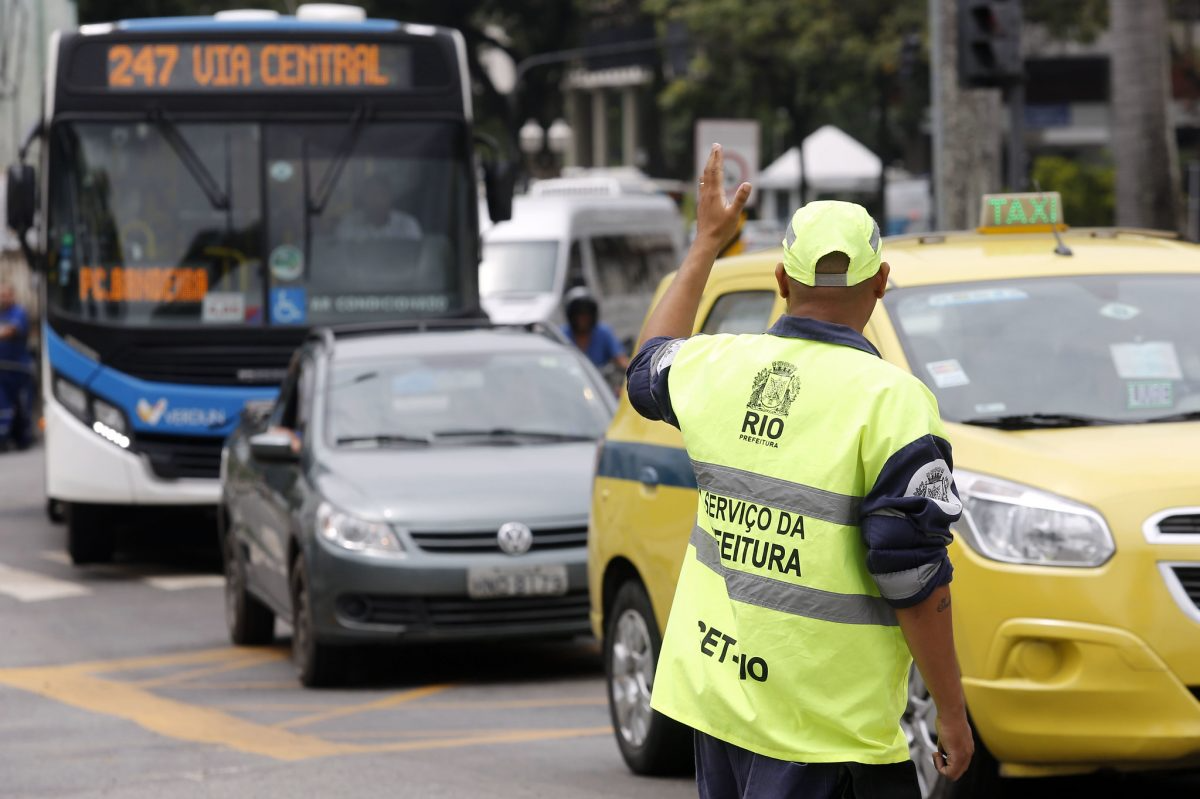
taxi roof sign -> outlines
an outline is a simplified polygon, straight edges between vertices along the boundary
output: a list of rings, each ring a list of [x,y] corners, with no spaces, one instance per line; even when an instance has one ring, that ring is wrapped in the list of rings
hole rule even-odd
[[[990,194],[984,195],[981,202],[980,221],[977,231],[984,234],[1046,232],[1067,230],[1062,215],[1062,202],[1059,192],[1031,192],[1025,193]]]

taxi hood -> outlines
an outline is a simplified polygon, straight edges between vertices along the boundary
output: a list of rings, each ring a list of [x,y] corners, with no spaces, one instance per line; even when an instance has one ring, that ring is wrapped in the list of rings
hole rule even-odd
[[[512,521],[531,523],[584,523],[590,506],[591,478],[596,449],[594,441],[519,445],[451,445],[405,449],[379,448],[332,452],[315,469],[313,477],[322,496],[342,509],[364,518],[429,529],[489,527]]]
[[[1120,528],[1135,527],[1139,535],[1143,519],[1164,508],[1200,505],[1200,486],[1195,475],[1200,474],[1200,422],[1184,423],[1150,423],[1020,431],[1006,431],[970,425],[952,424],[946,425],[954,451],[955,467],[1016,482],[1092,506],[1107,517],[1115,535],[1121,536]]]

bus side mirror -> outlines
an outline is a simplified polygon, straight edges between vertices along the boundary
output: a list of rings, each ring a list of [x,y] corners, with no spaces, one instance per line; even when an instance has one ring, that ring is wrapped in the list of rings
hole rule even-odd
[[[506,160],[488,161],[484,166],[484,182],[489,216],[494,223],[511,220],[516,176],[516,169],[512,162]]]
[[[33,225],[36,208],[36,181],[34,168],[28,164],[18,163],[10,166],[7,171],[6,200],[6,224],[23,239],[25,234]]]

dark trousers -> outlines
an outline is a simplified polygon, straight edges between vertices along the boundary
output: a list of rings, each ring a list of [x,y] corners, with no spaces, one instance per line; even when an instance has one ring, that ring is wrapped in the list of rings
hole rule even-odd
[[[9,419],[8,439],[19,448],[28,447],[32,441],[32,377],[29,372],[16,369],[7,369],[0,365],[0,409]]]
[[[921,799],[915,767],[911,762],[882,765],[869,765],[854,763],[831,763],[809,764],[782,761],[754,753],[697,731],[695,738],[697,781],[700,799]]]

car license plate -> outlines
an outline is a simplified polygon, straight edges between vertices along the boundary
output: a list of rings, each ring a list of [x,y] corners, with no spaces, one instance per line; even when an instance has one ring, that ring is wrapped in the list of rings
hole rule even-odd
[[[467,579],[468,596],[474,599],[485,599],[511,597],[554,596],[564,595],[568,588],[567,570],[565,565],[532,565],[515,567],[506,566],[468,568]]]

